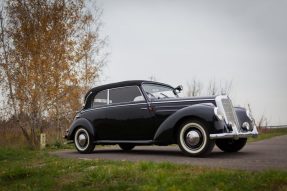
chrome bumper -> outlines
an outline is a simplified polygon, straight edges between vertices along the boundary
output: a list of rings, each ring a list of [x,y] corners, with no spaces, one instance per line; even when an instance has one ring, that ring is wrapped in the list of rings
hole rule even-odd
[[[220,139],[231,138],[235,139],[251,137],[256,137],[258,136],[258,132],[256,127],[255,124],[252,131],[244,132],[238,132],[237,128],[233,128],[233,132],[229,133],[222,133],[214,134],[210,134],[210,139]]]

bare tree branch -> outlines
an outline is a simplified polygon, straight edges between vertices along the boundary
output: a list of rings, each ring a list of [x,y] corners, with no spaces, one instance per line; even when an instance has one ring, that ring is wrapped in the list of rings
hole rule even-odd
[[[200,96],[201,92],[202,84],[203,83],[199,82],[195,77],[190,84],[190,82],[187,82],[187,96],[189,97],[194,96],[192,97],[196,96]]]

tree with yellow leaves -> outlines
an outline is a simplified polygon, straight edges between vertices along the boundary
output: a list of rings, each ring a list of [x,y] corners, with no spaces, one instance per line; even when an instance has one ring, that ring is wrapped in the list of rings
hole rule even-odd
[[[105,61],[105,55],[101,52],[105,44],[105,39],[100,38],[99,31],[101,24],[99,20],[101,13],[97,8],[89,9],[92,3],[80,0],[7,0],[1,13],[0,18],[1,29],[0,40],[0,66],[1,90],[7,100],[7,105],[10,106],[11,113],[30,145],[35,147],[39,142],[39,133],[43,131],[44,121],[48,121],[61,132],[66,121],[70,121],[76,110],[80,108],[82,95],[98,78]]]

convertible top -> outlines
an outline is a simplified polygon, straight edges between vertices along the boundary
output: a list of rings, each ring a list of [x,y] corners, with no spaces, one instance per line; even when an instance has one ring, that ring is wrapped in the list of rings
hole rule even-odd
[[[96,93],[103,90],[108,89],[120,87],[129,86],[137,85],[138,86],[142,84],[143,83],[149,83],[163,85],[171,87],[170,85],[158,82],[145,80],[131,80],[127,81],[123,81],[114,83],[111,83],[103,85],[97,86],[89,90],[86,94],[84,99],[86,100],[88,95]]]

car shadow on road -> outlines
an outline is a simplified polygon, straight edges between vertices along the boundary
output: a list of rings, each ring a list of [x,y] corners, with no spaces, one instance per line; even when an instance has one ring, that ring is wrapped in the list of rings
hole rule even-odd
[[[117,150],[103,150],[95,151],[92,153],[97,154],[116,154],[133,155],[159,155],[166,156],[164,155],[175,156],[185,156],[184,154],[179,151],[175,151],[159,150],[142,150],[138,149],[138,150],[127,151]]]
[[[191,158],[182,153],[180,150],[168,150],[162,149],[164,150],[143,149],[139,149],[128,151],[119,150],[115,149],[99,149],[101,150],[96,150],[90,155],[119,155],[134,156],[146,156],[147,158],[151,156],[156,156],[161,157],[159,156],[166,157],[166,156],[173,157]],[[250,152],[243,151],[234,153],[228,153],[220,151],[213,151],[208,155],[204,157],[198,157],[201,158],[218,158],[216,159],[225,158],[244,158],[245,156],[249,156],[253,154]]]

